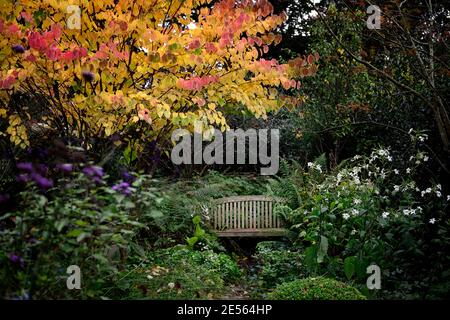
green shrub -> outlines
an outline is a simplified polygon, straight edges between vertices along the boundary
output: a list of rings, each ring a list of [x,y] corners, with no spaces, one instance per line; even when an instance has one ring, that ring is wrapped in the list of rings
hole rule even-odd
[[[218,298],[223,292],[225,283],[236,281],[242,276],[241,272],[235,262],[229,257],[223,253],[217,254],[211,251],[194,251],[182,246],[172,247],[174,248],[156,250],[148,255],[148,261],[143,265],[135,266],[132,272],[123,272],[123,276],[117,286],[118,289],[111,295],[123,298],[138,299],[205,299]]]
[[[279,285],[273,292],[269,293],[269,298],[277,300],[365,300],[366,298],[356,289],[342,282],[327,278],[319,277],[311,278],[301,279]]]
[[[281,283],[294,280],[304,276],[304,269],[302,263],[302,255],[298,252],[292,251],[284,244],[280,242],[270,241],[257,243],[255,258],[257,263],[257,277],[259,285],[265,288],[272,288]]]
[[[288,175],[279,182],[273,182],[271,189],[276,190],[278,184],[291,183],[297,192],[296,198],[301,200],[296,207],[281,206],[275,209],[284,219],[292,231],[297,234],[295,244],[304,249],[304,263],[310,276],[327,274],[339,280],[350,281],[361,284],[365,283],[367,278],[366,269],[369,265],[375,263],[383,270],[383,289],[376,292],[376,295],[396,298],[400,296],[422,298],[433,297],[433,286],[441,292],[443,283],[448,283],[448,255],[442,254],[450,249],[448,209],[448,196],[444,191],[444,187],[431,181],[418,179],[417,175],[430,156],[425,152],[415,147],[410,150],[410,159],[402,165],[409,166],[404,171],[398,163],[402,160],[397,153],[385,148],[376,149],[368,156],[356,156],[329,173],[325,174],[322,166],[317,163],[308,163],[308,169],[302,172],[294,166],[292,175]],[[412,144],[426,140],[427,135],[411,131]],[[296,179],[291,178],[295,174]]]
[[[139,221],[136,210],[136,200],[132,194],[126,195],[111,188],[101,178],[102,168],[95,168],[99,173],[95,180],[84,173],[76,173],[57,182],[60,187],[51,189],[44,193],[30,181],[26,187],[18,196],[21,206],[15,211],[4,214],[0,219],[0,295],[5,298],[30,298],[34,299],[45,298],[97,298],[101,296],[103,288],[108,285],[124,262],[129,244],[138,229],[145,227]],[[71,265],[79,265],[82,276],[82,290],[68,290],[66,286],[67,268]],[[130,192],[135,188],[128,187]]]

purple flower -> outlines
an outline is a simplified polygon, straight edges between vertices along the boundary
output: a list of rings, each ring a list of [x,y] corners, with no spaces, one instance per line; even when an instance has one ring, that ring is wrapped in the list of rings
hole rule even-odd
[[[24,263],[24,262],[23,258],[16,254],[12,253],[10,255],[9,253],[9,258],[12,263],[17,264],[21,266],[23,269]]]
[[[73,164],[67,163],[63,164],[57,164],[56,168],[61,171],[65,173],[69,173],[73,171]]]
[[[27,163],[21,162],[23,163],[18,163],[17,166],[18,169],[23,171],[30,172],[30,173],[34,171],[33,164],[31,163]]]
[[[93,181],[97,183],[101,183],[101,178],[103,177],[104,173],[103,168],[102,168],[98,166],[92,166],[88,167],[85,167],[82,171],[86,176],[90,177]]]
[[[48,179],[38,174],[33,174],[32,177],[38,186],[42,189],[48,189],[52,187],[53,187],[53,181],[50,179]]]
[[[24,47],[21,45],[17,44],[12,46],[12,50],[16,53],[24,53],[25,51]]]
[[[96,176],[101,177],[103,177],[104,173],[103,168],[102,168],[98,166],[93,166],[91,167]]]
[[[113,190],[117,192],[121,193],[128,196],[129,195],[131,194],[130,184],[127,182],[122,182],[118,184],[117,184],[112,187],[112,191]]]

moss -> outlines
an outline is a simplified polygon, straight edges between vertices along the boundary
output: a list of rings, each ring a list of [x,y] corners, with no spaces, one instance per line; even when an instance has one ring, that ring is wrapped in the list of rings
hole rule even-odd
[[[357,289],[342,282],[327,278],[321,277],[316,277],[314,278],[306,278],[284,283],[278,286],[274,291],[269,294],[269,299],[280,300],[366,300],[365,296],[360,293]]]

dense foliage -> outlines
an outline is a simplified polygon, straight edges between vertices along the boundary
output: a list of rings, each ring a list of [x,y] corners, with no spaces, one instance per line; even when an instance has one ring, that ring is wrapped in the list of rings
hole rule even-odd
[[[317,278],[308,278],[285,283],[277,287],[269,296],[271,299],[278,300],[365,300],[365,297],[356,289],[341,282],[331,279],[319,277]]]

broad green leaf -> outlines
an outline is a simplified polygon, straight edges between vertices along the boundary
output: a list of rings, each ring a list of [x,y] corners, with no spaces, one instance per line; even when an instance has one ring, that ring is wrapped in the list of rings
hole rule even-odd
[[[353,276],[355,272],[357,258],[355,256],[351,256],[344,259],[344,272],[348,280],[350,280]]]

